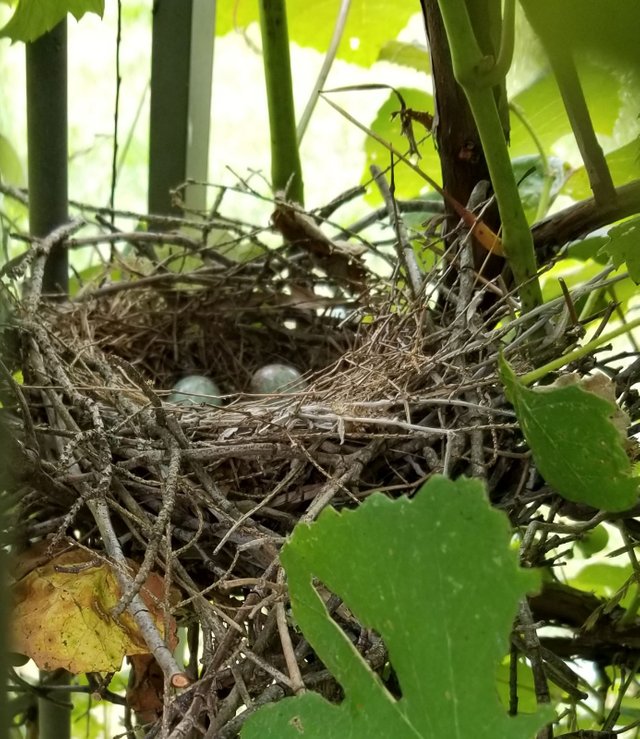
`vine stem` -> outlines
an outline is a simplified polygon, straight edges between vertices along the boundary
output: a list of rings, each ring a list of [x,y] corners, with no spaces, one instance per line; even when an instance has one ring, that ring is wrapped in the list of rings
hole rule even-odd
[[[541,290],[537,275],[537,268],[532,237],[520,199],[492,87],[496,82],[496,67],[494,61],[482,53],[474,33],[464,0],[438,0],[450,47],[454,75],[466,94],[480,137],[502,221],[504,251],[515,278],[524,313],[530,311],[543,303]],[[509,19],[504,25],[501,49],[508,49],[512,47],[506,36],[515,32]],[[508,68],[506,54],[501,55],[499,73],[503,76]]]
[[[524,385],[530,385],[551,372],[555,371],[570,363],[590,354],[599,347],[608,343],[614,339],[629,332],[635,328],[640,326],[640,318],[625,324],[601,336],[566,354],[519,377],[519,381]]]
[[[263,50],[263,59],[269,115],[272,163],[271,167],[272,185],[275,191],[286,191],[288,199],[302,205],[304,202],[302,171],[297,140],[293,96],[288,32],[285,0],[260,0],[259,11]]]

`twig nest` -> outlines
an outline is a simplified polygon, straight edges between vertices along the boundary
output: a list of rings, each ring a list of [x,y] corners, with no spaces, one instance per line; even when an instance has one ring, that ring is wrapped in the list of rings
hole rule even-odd
[[[266,365],[260,368],[253,374],[250,385],[251,392],[258,394],[272,394],[282,392],[297,392],[305,389],[307,384],[298,370],[291,366],[284,364],[275,363]]]
[[[180,405],[188,405],[205,404],[213,406],[218,406],[222,405],[221,391],[215,383],[211,379],[201,375],[190,375],[182,378],[176,383],[172,389],[172,393],[168,398],[168,402]]]

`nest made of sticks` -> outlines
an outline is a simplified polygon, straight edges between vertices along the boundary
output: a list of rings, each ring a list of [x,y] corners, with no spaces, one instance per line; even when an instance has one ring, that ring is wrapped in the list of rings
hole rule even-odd
[[[4,366],[4,411],[13,432],[15,526],[20,541],[73,540],[112,556],[114,547],[148,571],[167,572],[185,600],[179,612],[192,631],[192,658],[187,670],[195,684],[165,704],[165,726],[209,725],[222,737],[235,736],[243,719],[235,711],[279,698],[293,689],[282,650],[293,649],[305,684],[336,698],[341,692],[297,633],[286,646],[277,634],[275,610],[285,597],[277,557],[279,546],[299,521],[311,522],[326,505],[354,507],[373,491],[410,495],[435,472],[484,478],[493,501],[524,526],[545,499],[525,485],[530,461],[497,377],[496,363],[502,332],[478,312],[478,287],[463,276],[444,285],[441,263],[424,281],[420,295],[412,296],[399,271],[384,280],[369,270],[364,253],[299,236],[268,246],[259,241],[265,232],[249,224],[235,224],[234,244],[259,244],[259,254],[241,263],[208,246],[211,223],[198,223],[199,237],[186,237],[182,231],[117,232],[103,228],[88,235],[72,235],[80,228],[101,226],[85,211],[81,220],[34,244],[16,269],[31,266],[12,326],[17,366],[21,366],[25,384],[18,385]],[[99,275],[69,302],[44,301],[42,294],[43,265],[52,248],[66,238],[66,248],[128,244],[134,251],[127,259],[116,248]],[[213,376],[226,396],[223,408],[167,404],[167,392],[178,377],[193,372]],[[308,381],[305,390],[268,397],[250,395],[249,380],[257,367],[275,361],[295,365]],[[361,631],[338,611],[334,614],[376,670],[385,665],[384,649],[375,635]],[[460,266],[469,243],[463,239],[446,264]],[[197,637],[204,646],[201,666],[198,662]],[[148,250],[169,249],[163,260]]]

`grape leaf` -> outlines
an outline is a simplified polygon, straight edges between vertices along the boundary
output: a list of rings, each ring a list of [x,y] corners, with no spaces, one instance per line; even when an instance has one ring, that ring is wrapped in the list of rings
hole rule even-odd
[[[616,269],[625,263],[630,276],[636,284],[640,284],[640,218],[636,217],[614,226],[608,232],[608,239],[600,251],[609,256]]]
[[[611,175],[616,186],[621,186],[634,181],[638,178],[640,155],[640,136],[632,141],[606,154],[605,158]],[[592,193],[586,168],[584,166],[577,169],[568,180],[562,191],[563,194],[567,194],[575,200],[580,200],[590,198]]]
[[[530,85],[515,95],[511,102],[519,108],[527,121],[534,131],[539,143],[548,155],[551,151],[553,144],[563,137],[571,133],[571,127],[554,75],[548,72],[537,79]],[[621,106],[622,82],[607,69],[590,61],[583,60],[578,65],[581,83],[587,101],[598,101],[590,107],[591,121],[597,133],[612,136]],[[512,158],[524,155],[537,153],[537,146],[531,135],[518,116],[511,115],[510,150]]]
[[[500,371],[508,399],[514,406],[519,423],[538,467],[545,480],[563,497],[571,501],[586,504],[607,511],[621,511],[631,508],[638,499],[638,479],[632,476],[633,468],[625,450],[620,425],[620,412],[614,401],[585,389],[580,383],[529,389],[520,382],[507,362],[501,358]]]
[[[406,25],[409,19],[416,11],[416,3],[404,0],[394,3],[392,13],[387,0],[352,0],[337,57],[341,59],[367,67],[376,62],[381,47],[391,39],[395,38]],[[312,4],[305,0],[287,0],[287,17],[290,40],[301,46],[314,48],[324,53],[329,45],[340,7],[340,0],[316,0]],[[235,29],[241,29],[258,20],[258,3],[254,0],[219,3],[216,21],[216,33],[223,35]]]
[[[560,3],[555,0],[522,0],[522,5],[529,21],[536,32],[548,44],[569,49],[574,53],[580,53],[632,68],[636,68],[640,62],[640,47],[637,42],[637,29],[640,16],[637,0],[615,0],[615,12],[611,12],[612,5],[601,0],[564,0]]]
[[[358,509],[339,513],[327,508],[313,525],[298,525],[280,557],[287,572],[294,618],[317,654],[342,685],[345,697],[340,705],[331,704],[312,691],[262,708],[248,719],[242,733],[243,739],[295,738],[322,739],[417,739],[497,739],[523,739],[533,736],[550,715],[508,717],[500,702],[495,683],[499,665],[508,649],[508,638],[519,599],[539,585],[537,573],[519,569],[517,553],[509,549],[509,523],[503,514],[491,508],[478,481],[463,479],[453,482],[440,476],[432,478],[411,500],[405,497],[393,501],[381,494],[373,494]],[[394,698],[360,656],[340,626],[328,616],[323,600],[313,585],[314,576],[340,597],[362,622],[382,635],[402,690],[402,698]]]
[[[78,20],[87,12],[93,12],[102,17],[104,10],[104,0],[20,0],[11,19],[0,31],[0,37],[8,37],[15,41],[31,42],[52,29],[70,13]]]
[[[379,51],[378,61],[387,61],[402,66],[408,67],[427,74],[430,74],[430,59],[428,49],[425,47],[416,43],[401,42],[395,39],[386,42]]]

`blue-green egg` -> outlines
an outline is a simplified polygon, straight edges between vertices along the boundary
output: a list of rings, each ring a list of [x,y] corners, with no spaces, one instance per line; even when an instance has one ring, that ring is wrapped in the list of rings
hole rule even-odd
[[[204,376],[198,375],[190,375],[182,378],[175,384],[168,398],[168,402],[180,405],[194,405],[205,404],[213,406],[218,406],[222,405],[222,401],[221,392],[217,385],[210,379]]]
[[[284,364],[275,363],[261,367],[253,374],[250,385],[250,392],[257,394],[267,394],[299,392],[306,388],[307,384],[298,370],[291,366]]]

